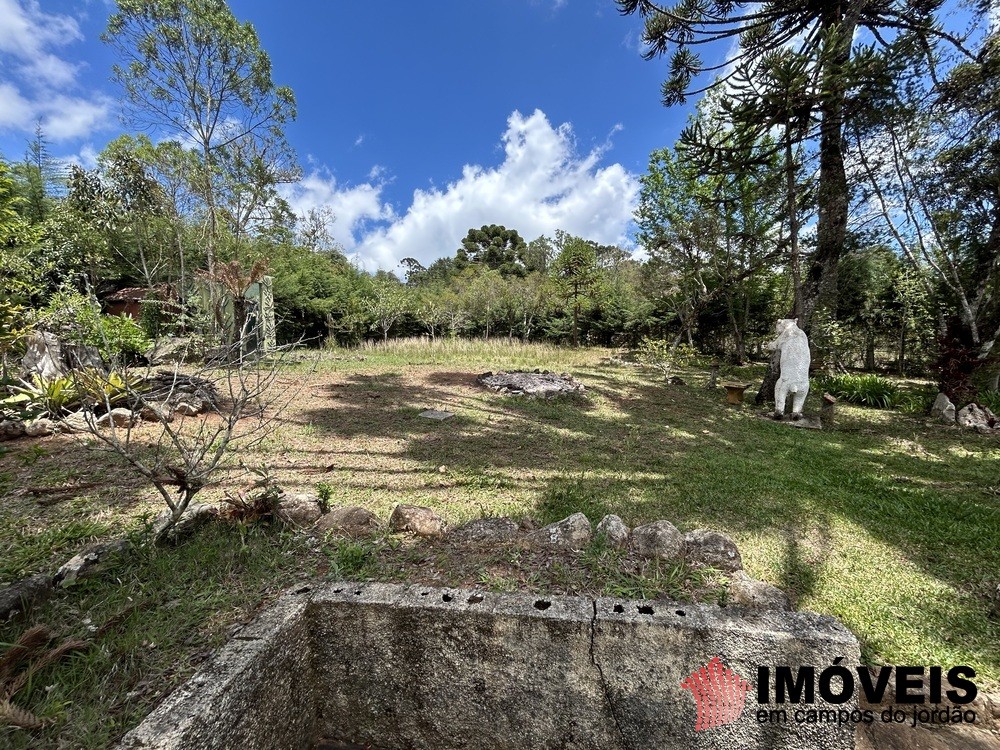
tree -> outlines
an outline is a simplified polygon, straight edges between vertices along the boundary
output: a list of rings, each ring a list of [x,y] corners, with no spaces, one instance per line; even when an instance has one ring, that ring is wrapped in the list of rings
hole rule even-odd
[[[490,269],[498,271],[505,276],[513,275],[522,276],[529,270],[525,265],[525,258],[528,247],[517,231],[498,225],[485,225],[478,229],[470,229],[462,242],[457,257],[464,263],[480,264]]]
[[[36,125],[33,139],[30,141],[22,164],[18,165],[18,172],[23,182],[23,191],[24,201],[22,209],[27,220],[33,224],[40,224],[47,218],[52,209],[52,199],[53,189],[59,179],[59,170],[55,161],[51,156],[47,139],[40,121]]]
[[[798,91],[809,95],[797,102],[794,113],[801,122],[805,115],[815,115],[818,131],[819,173],[817,199],[816,247],[803,283],[803,322],[806,327],[818,305],[830,310],[836,304],[838,259],[845,253],[850,195],[845,163],[844,127],[849,120],[871,104],[865,99],[874,82],[882,82],[891,66],[887,58],[855,38],[857,30],[867,30],[884,51],[890,48],[885,32],[906,38],[912,49],[930,51],[935,40],[946,39],[962,50],[962,40],[942,30],[934,18],[941,2],[913,4],[895,0],[879,4],[855,0],[835,3],[820,3],[804,0],[782,3],[741,4],[718,0],[695,2],[683,0],[673,7],[664,7],[650,0],[615,0],[622,14],[640,13],[645,19],[644,40],[649,47],[643,56],[648,60],[670,54],[670,75],[662,86],[663,102],[668,106],[684,102],[686,97],[728,83],[730,79],[754,80],[773,55],[789,52],[799,58],[809,75],[809,86]],[[696,51],[703,44],[737,42],[733,56],[719,65],[705,65]],[[696,77],[728,70],[699,88],[693,86]],[[803,130],[801,137],[814,134]]]
[[[229,165],[260,167],[266,160],[254,161],[254,157],[232,155],[238,147],[259,158],[266,147],[284,151],[283,142],[283,126],[295,117],[295,100],[290,88],[277,86],[272,82],[270,61],[251,23],[238,23],[224,0],[119,0],[117,12],[111,15],[103,39],[113,47],[123,62],[112,67],[114,78],[124,89],[131,119],[138,124],[165,129],[199,147],[201,160],[198,180],[207,215],[206,255],[209,274],[214,272],[219,235],[219,175]],[[275,178],[268,172],[261,180],[265,186]]]
[[[596,243],[558,231],[556,241],[561,248],[553,266],[555,275],[562,287],[564,295],[571,307],[572,315],[572,346],[579,346],[579,320],[583,304],[588,297],[599,277],[597,262]]]
[[[893,242],[924,285],[926,294],[944,301],[938,326],[943,342],[941,372],[971,377],[975,369],[993,362],[993,351],[1000,329],[1000,190],[1000,33],[986,36],[974,61],[962,61],[943,74],[940,68],[926,69],[929,80],[914,78],[909,85],[892,91],[883,106],[873,110],[852,129],[869,204],[883,222],[887,240]],[[948,382],[944,376],[939,384],[943,392],[973,392],[970,382]],[[1000,377],[1000,365],[994,363],[989,387],[995,388]],[[950,366],[948,358],[971,363],[967,366]]]
[[[296,242],[302,246],[313,252],[337,253],[342,255],[343,249],[339,242],[337,242],[330,231],[330,226],[337,219],[332,207],[326,206],[309,208],[304,215],[298,217]]]
[[[82,427],[87,437],[99,446],[124,458],[139,475],[150,482],[168,507],[167,521],[155,527],[154,543],[166,538],[200,491],[211,484],[216,475],[233,466],[236,449],[249,450],[273,432],[282,403],[293,395],[288,388],[274,389],[276,379],[284,364],[280,355],[267,361],[244,359],[239,343],[223,355],[231,367],[203,366],[193,374],[162,370],[155,375],[125,366],[105,379],[77,369],[70,374],[79,392],[88,394],[88,403],[73,426],[74,432]],[[151,418],[158,434],[150,440],[139,439],[136,420],[105,423],[101,416],[124,403],[129,406],[133,414],[144,413]],[[174,405],[185,401],[191,408],[192,400],[198,404],[198,411],[208,405],[208,414],[174,417]]]
[[[366,296],[361,301],[361,307],[370,322],[370,330],[381,330],[383,342],[387,341],[389,332],[392,327],[410,308],[410,302],[406,288],[392,275],[379,272],[372,281]]]

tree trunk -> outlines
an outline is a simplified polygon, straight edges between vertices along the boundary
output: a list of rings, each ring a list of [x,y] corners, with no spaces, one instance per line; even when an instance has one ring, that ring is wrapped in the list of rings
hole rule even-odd
[[[865,338],[865,360],[864,369],[869,372],[875,371],[875,335],[873,331],[868,331]]]
[[[762,383],[755,397],[755,404],[760,405],[767,403],[774,402],[774,397],[776,383],[780,375],[780,351],[775,351],[771,353],[770,368],[768,373],[766,373]]]
[[[843,21],[843,4],[831,4],[822,21],[823,32],[831,34],[830,49],[824,50],[826,59],[823,65],[823,97],[820,104],[821,117],[819,154],[820,170],[818,193],[817,245],[803,288],[803,315],[799,325],[808,332],[817,309],[825,310],[833,321],[836,317],[838,263],[845,247],[849,202],[849,191],[844,162],[844,112],[845,90],[844,69],[850,60],[852,37],[856,24]]]

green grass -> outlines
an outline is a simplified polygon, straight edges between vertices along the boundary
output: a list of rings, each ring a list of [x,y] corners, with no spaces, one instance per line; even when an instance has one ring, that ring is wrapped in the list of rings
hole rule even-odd
[[[52,747],[105,748],[112,746],[127,728],[136,725],[157,701],[191,675],[228,639],[231,623],[248,618],[274,598],[276,591],[305,575],[314,575],[321,558],[309,550],[303,537],[264,528],[250,529],[222,525],[210,526],[179,547],[163,548],[140,546],[125,555],[106,578],[84,581],[34,613],[34,621],[46,622],[64,636],[74,636],[91,641],[91,647],[44,670],[28,687],[15,696],[15,703],[27,707],[51,724],[39,733],[0,728],[0,745],[11,750],[33,750]],[[0,627],[0,642],[14,642],[24,625],[12,623]]]
[[[703,390],[708,371],[681,369],[686,386],[666,385],[658,374],[608,360],[609,351],[526,346],[504,340],[474,343],[443,340],[430,347],[413,342],[325,353],[320,361],[292,367],[288,381],[307,380],[274,436],[242,457],[254,465],[266,461],[289,491],[314,491],[321,485],[331,504],[363,504],[385,518],[398,501],[432,506],[453,525],[490,514],[547,523],[581,510],[594,521],[614,512],[632,526],[663,518],[686,530],[712,527],[735,538],[749,574],[786,589],[797,608],[836,615],[858,636],[869,663],[973,665],[987,690],[1000,686],[1000,625],[993,596],[1000,579],[1000,439],[934,424],[917,415],[839,403],[833,429],[805,431],[760,418],[753,404],[726,406],[722,392]],[[31,622],[48,622],[64,634],[96,637],[95,650],[52,668],[22,700],[56,722],[39,737],[0,731],[0,745],[13,740],[13,748],[106,747],[225,641],[231,624],[249,617],[281,588],[302,577],[417,581],[442,585],[471,584],[497,591],[527,590],[726,601],[715,572],[635,562],[597,542],[580,555],[551,555],[504,544],[468,555],[439,544],[412,544],[393,537],[366,541],[321,540],[274,530],[212,527],[176,549],[138,551],[98,579],[66,592],[32,614]],[[86,540],[86,523],[105,524],[104,536],[141,525],[134,515],[149,508],[135,499],[139,490],[126,488],[43,509],[28,507],[11,493],[0,507],[0,556],[9,571],[33,572],[71,554]],[[586,396],[537,402],[501,396],[475,387],[474,376],[484,370],[537,368],[570,372],[588,387]],[[53,437],[37,461],[14,458],[25,449],[9,443],[0,492],[60,474],[62,454]],[[457,415],[444,423],[417,417],[427,407],[445,407]],[[0,627],[0,641],[12,641],[27,622]],[[821,392],[816,383],[805,411],[817,413]]]

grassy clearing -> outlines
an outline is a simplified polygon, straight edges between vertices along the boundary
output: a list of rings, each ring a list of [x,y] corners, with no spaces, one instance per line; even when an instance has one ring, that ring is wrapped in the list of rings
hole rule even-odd
[[[686,386],[666,385],[660,376],[608,361],[608,351],[526,346],[503,341],[438,343],[401,342],[359,350],[335,350],[292,368],[280,378],[291,400],[274,434],[242,460],[269,464],[288,491],[313,491],[324,483],[334,504],[361,504],[386,517],[398,501],[432,506],[454,524],[487,514],[548,522],[582,509],[595,523],[604,513],[616,512],[632,525],[666,517],[683,530],[709,526],[735,537],[749,573],[787,589],[798,608],[837,615],[858,635],[870,663],[972,664],[986,687],[1000,683],[1000,626],[993,594],[1000,579],[1000,439],[931,424],[922,417],[840,404],[836,428],[814,433],[759,419],[753,406],[727,407],[721,394],[701,388],[708,372],[681,370]],[[596,545],[580,556],[541,555],[516,545],[474,552],[389,538],[372,542],[311,539],[300,534],[223,527],[205,532],[177,549],[136,553],[100,579],[62,594],[31,616],[70,635],[84,635],[129,612],[114,628],[105,628],[92,652],[50,669],[25,697],[29,706],[58,722],[40,737],[0,733],[16,747],[97,747],[135,722],[168,689],[191,673],[205,654],[225,640],[230,624],[248,618],[283,586],[302,578],[366,578],[471,585],[497,590],[572,591],[630,596],[720,599],[715,581],[678,568],[640,566]],[[137,530],[156,505],[148,489],[128,479],[107,479],[115,468],[62,436],[6,444],[0,460],[0,578],[26,574],[63,560],[85,541]],[[475,376],[485,370],[538,368],[570,372],[588,387],[588,396],[547,402],[504,398],[475,386]],[[26,486],[72,487],[103,479],[102,487],[44,504]],[[447,409],[457,416],[443,423],[418,418],[425,408]],[[0,641],[13,641],[25,622],[0,629]],[[239,480],[234,476],[204,494],[210,500]],[[819,411],[813,395],[806,410]]]

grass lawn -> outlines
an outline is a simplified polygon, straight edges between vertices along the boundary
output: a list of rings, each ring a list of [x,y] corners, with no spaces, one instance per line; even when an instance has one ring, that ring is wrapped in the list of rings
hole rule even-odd
[[[333,504],[365,505],[384,517],[400,502],[431,506],[454,525],[484,515],[507,515],[546,523],[582,510],[596,523],[604,513],[617,513],[630,525],[667,518],[683,531],[703,527],[725,531],[737,541],[749,574],[788,590],[797,608],[836,615],[857,634],[869,663],[973,665],[984,689],[1000,686],[1000,620],[996,592],[1000,579],[1000,438],[961,431],[901,413],[838,405],[836,427],[822,431],[799,430],[758,418],[759,408],[726,406],[722,392],[703,389],[707,371],[681,371],[688,385],[666,385],[661,376],[609,360],[610,351],[454,341],[433,346],[391,342],[388,347],[333,352],[292,366],[278,378],[291,400],[272,435],[239,458],[250,464],[268,463],[286,491],[313,491],[326,484]],[[0,729],[0,744],[15,747],[106,747],[140,718],[282,588],[302,579],[351,577],[653,597],[684,595],[719,601],[714,583],[675,569],[635,567],[596,545],[581,556],[538,555],[514,546],[464,555],[447,546],[389,538],[364,543],[318,538],[285,530],[215,525],[176,548],[140,548],[124,554],[104,575],[58,594],[28,618],[51,625],[60,635],[91,638],[94,647],[42,672],[14,701],[53,721],[39,733]],[[54,567],[91,540],[139,533],[158,505],[152,492],[111,459],[67,435],[0,445],[0,583]],[[486,370],[537,368],[570,372],[587,386],[587,396],[533,402],[500,396],[476,386],[475,375]],[[24,620],[0,626],[0,642],[12,642],[28,624]],[[234,474],[198,498],[209,501],[242,481]],[[441,423],[416,416],[426,408],[451,410],[457,416]],[[812,394],[806,411],[818,411],[818,394]]]

